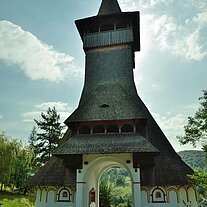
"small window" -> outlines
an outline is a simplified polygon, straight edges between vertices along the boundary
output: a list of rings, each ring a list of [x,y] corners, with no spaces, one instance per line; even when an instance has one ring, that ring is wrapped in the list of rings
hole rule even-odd
[[[68,189],[67,188],[64,188],[60,189],[60,190],[57,194],[57,202],[71,202],[72,200],[72,195]]]
[[[152,192],[151,197],[152,195],[152,203],[166,203],[166,195],[163,189],[159,188],[155,188]]]
[[[97,25],[93,25],[89,26],[86,30],[86,34],[90,33],[94,33],[99,32],[99,26]]]
[[[128,28],[128,23],[126,22],[121,22],[116,25],[116,29]]]
[[[90,134],[90,130],[91,131],[89,126],[82,126],[79,130],[79,134]]]
[[[125,124],[121,129],[121,132],[125,133],[129,133],[134,131],[133,126],[129,124]]]
[[[108,108],[111,107],[107,104],[103,104],[99,107],[102,108]]]
[[[107,132],[108,133],[118,133],[119,131],[118,126],[116,125],[110,125],[109,127],[108,125]]]
[[[114,30],[114,25],[112,24],[106,24],[104,25],[103,25],[100,27],[100,31],[105,31]]]
[[[95,126],[95,128],[93,130],[94,135],[95,134],[100,133],[104,133],[105,132],[105,128],[103,126],[99,125]]]

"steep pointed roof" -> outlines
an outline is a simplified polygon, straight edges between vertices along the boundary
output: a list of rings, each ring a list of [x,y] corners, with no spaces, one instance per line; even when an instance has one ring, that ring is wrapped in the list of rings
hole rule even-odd
[[[134,119],[139,119],[146,118],[145,113],[143,113],[143,107],[139,105],[140,104],[136,101],[137,94],[133,87],[129,84],[113,83],[107,82],[102,84],[98,84],[90,89],[85,89],[86,93],[83,93],[79,106],[68,118],[65,122],[66,125],[68,125],[72,122],[94,121],[107,120]],[[102,105],[106,105],[109,107],[102,107]]]
[[[102,2],[99,10],[98,15],[108,15],[116,13],[121,13],[121,10],[119,5],[117,1],[118,0],[102,0]]]

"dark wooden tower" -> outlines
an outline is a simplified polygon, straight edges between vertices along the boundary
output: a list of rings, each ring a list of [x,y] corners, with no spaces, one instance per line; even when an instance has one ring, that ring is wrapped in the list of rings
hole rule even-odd
[[[83,43],[83,47],[86,55],[85,80],[83,91],[78,107],[68,118],[65,123],[72,131],[72,136],[66,144],[58,149],[55,153],[57,155],[63,155],[97,153],[133,153],[133,159],[134,169],[143,162],[147,165],[154,166],[154,156],[160,152],[146,140],[147,132],[146,128],[147,124],[147,118],[142,106],[139,102],[133,76],[133,69],[135,66],[134,53],[140,50],[139,19],[139,12],[122,12],[116,0],[103,0],[97,16],[75,21]]]

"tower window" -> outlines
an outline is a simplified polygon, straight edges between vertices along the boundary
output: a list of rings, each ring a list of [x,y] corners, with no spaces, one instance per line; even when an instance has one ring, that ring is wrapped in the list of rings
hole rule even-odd
[[[82,126],[79,130],[79,134],[90,134],[90,130],[91,131],[89,126]]]
[[[121,132],[129,133],[134,131],[133,126],[129,124],[125,124],[121,129]]]
[[[105,128],[103,126],[99,125],[98,125],[93,129],[93,133],[95,134],[100,133],[104,133],[105,132]]]
[[[128,23],[126,22],[121,22],[116,25],[116,29],[128,28]]]
[[[119,131],[118,126],[116,125],[110,125],[109,127],[108,125],[107,132],[108,133],[118,133]]]
[[[99,32],[99,26],[97,25],[92,25],[86,28],[86,34],[90,33],[94,33]]]
[[[100,27],[100,31],[105,31],[114,30],[114,25],[112,24],[105,24]]]

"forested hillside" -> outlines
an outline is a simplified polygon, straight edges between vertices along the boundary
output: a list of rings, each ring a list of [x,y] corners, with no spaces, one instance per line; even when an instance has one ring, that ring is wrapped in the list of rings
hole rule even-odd
[[[197,150],[184,150],[186,151],[182,151],[178,152],[178,154],[182,159],[185,162],[193,169],[200,167],[200,168],[204,168],[205,166],[205,153],[203,151]]]

